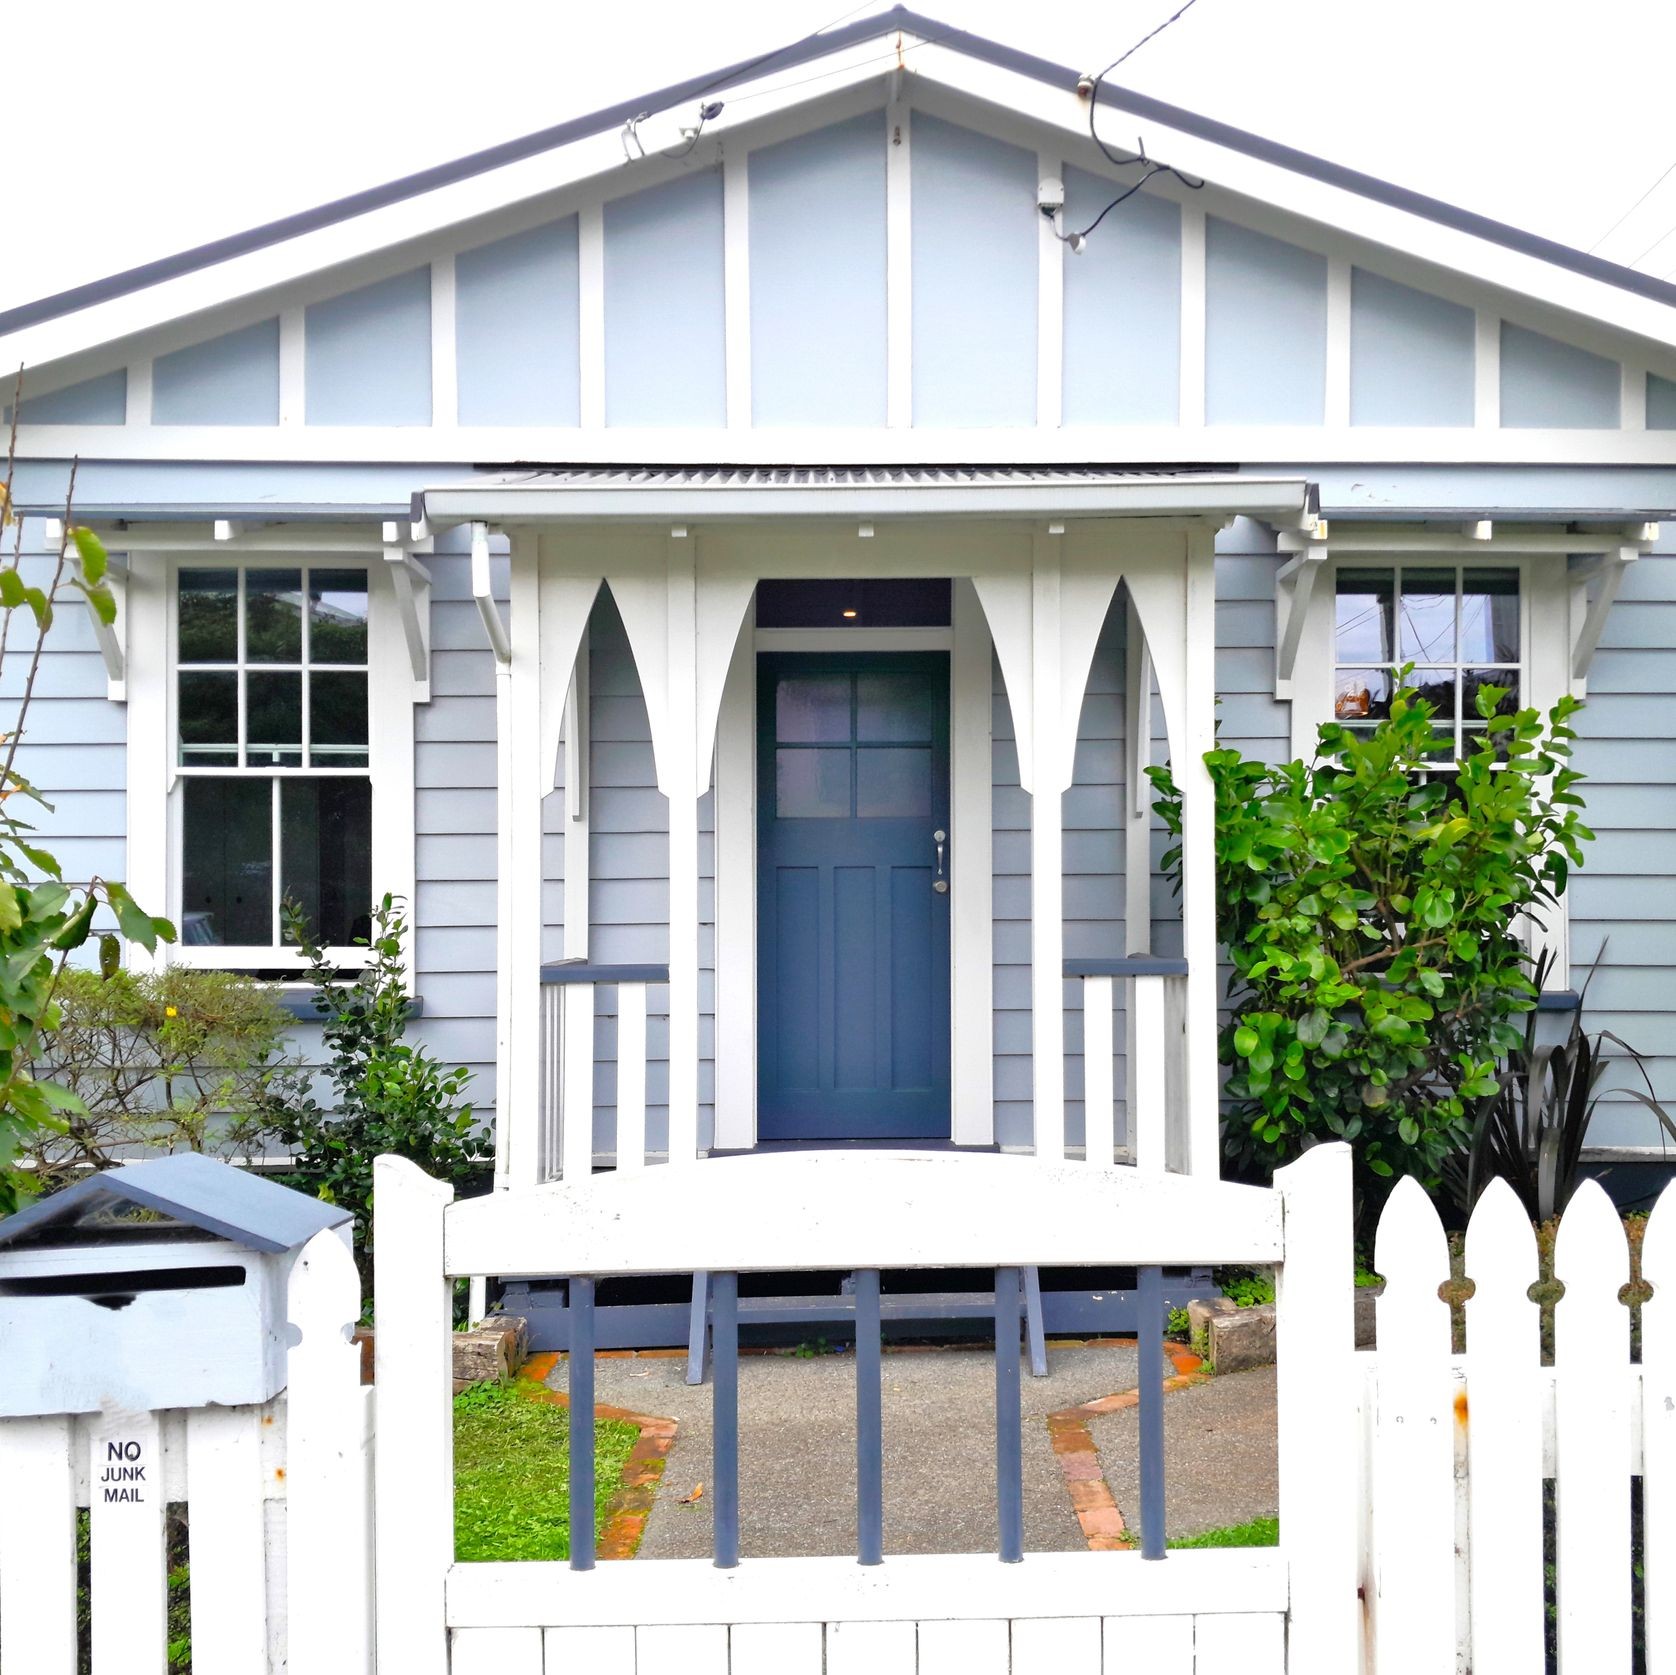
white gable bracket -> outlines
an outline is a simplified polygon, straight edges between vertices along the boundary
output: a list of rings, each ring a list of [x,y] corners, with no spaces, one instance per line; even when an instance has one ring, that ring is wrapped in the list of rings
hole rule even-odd
[[[409,656],[416,703],[430,700],[430,574],[414,555],[415,550],[429,551],[432,544],[430,537],[410,536],[408,543],[402,543],[396,522],[384,522],[382,526],[383,555],[391,581]]]
[[[473,597],[481,617],[487,638],[498,665],[509,665],[511,660],[511,644],[508,630],[493,596],[491,580],[488,525],[474,521],[471,525],[471,576]]]
[[[115,623],[106,623],[100,616],[91,598],[84,595],[84,602],[107,677],[107,699],[116,702],[126,702],[126,593],[127,565],[121,557],[113,555],[109,561],[106,579],[117,605]],[[65,523],[60,519],[47,519],[44,524],[45,545],[65,550],[68,538]],[[80,567],[72,543],[66,550],[79,575]]]
[[[1329,553],[1327,543],[1328,523],[1318,519],[1310,532],[1301,535],[1281,534],[1278,538],[1280,550],[1294,553],[1276,575],[1276,684],[1278,697],[1287,697],[1295,666],[1298,648],[1315,590]]]
[[[1573,565],[1570,570],[1571,579],[1584,585],[1588,600],[1586,611],[1572,643],[1571,674],[1574,681],[1587,679],[1610,610],[1617,597],[1630,564],[1640,557],[1644,546],[1638,542],[1613,547],[1601,554]],[[1657,525],[1644,526],[1656,536]]]

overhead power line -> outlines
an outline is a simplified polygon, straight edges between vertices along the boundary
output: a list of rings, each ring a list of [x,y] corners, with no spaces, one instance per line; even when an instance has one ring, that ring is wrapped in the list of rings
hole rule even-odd
[[[1646,202],[1671,174],[1676,171],[1676,160],[1673,160],[1652,183],[1587,249],[1592,254],[1616,232],[1642,204]],[[1667,234],[1648,249],[1654,248]]]

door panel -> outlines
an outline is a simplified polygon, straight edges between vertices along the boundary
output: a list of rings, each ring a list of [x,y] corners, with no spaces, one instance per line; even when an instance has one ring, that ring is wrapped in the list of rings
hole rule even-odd
[[[948,824],[948,658],[942,653],[765,655],[759,658],[759,1134],[762,1139],[925,1138],[949,1135],[949,902],[937,888],[936,837]]]

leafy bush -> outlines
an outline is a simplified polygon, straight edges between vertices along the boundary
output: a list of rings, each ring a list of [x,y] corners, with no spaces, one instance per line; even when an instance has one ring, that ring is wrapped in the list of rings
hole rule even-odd
[[[1274,766],[1223,748],[1206,754],[1215,798],[1215,869],[1221,936],[1234,970],[1222,1058],[1230,1067],[1225,1149],[1241,1168],[1269,1172],[1320,1139],[1353,1141],[1362,1188],[1407,1172],[1435,1190],[1448,1158],[1468,1143],[1474,1104],[1498,1089],[1497,1063],[1524,1039],[1517,1021],[1536,1004],[1529,959],[1519,936],[1521,915],[1537,916],[1560,895],[1590,833],[1581,821],[1576,772],[1566,766],[1577,699],[1562,697],[1544,722],[1535,709],[1501,714],[1505,691],[1485,685],[1476,698],[1481,729],[1458,767],[1439,769],[1439,753],[1454,750],[1434,729],[1434,706],[1415,692],[1404,668],[1387,718],[1368,730],[1324,725],[1315,760]],[[1168,768],[1150,770],[1161,797],[1156,806],[1178,841],[1164,861],[1180,882],[1181,799]]]
[[[77,1102],[56,1127],[37,1134],[25,1153],[43,1190],[61,1186],[84,1168],[107,1168],[133,1149],[238,1152],[287,1109],[306,1098],[307,1082],[285,1039],[292,1022],[269,986],[232,973],[172,966],[158,973],[64,971],[57,986],[58,1025],[42,1047],[40,1064]]]
[[[354,1213],[356,1244],[364,1275],[372,1238],[372,1171],[375,1157],[389,1153],[409,1159],[434,1177],[458,1186],[470,1179],[491,1152],[491,1141],[475,1124],[470,1106],[459,1104],[470,1074],[463,1066],[445,1071],[423,1047],[404,1041],[408,1011],[404,942],[408,928],[402,904],[387,893],[373,912],[370,958],[364,969],[344,975],[329,961],[293,902],[283,906],[287,934],[303,951],[321,1025],[335,1107],[328,1111],[311,1098],[281,1113],[269,1132],[294,1153],[298,1184]]]

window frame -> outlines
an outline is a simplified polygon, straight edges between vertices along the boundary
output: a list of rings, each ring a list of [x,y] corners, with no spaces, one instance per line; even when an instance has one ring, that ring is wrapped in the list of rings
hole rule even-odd
[[[1350,551],[1329,549],[1300,638],[1291,690],[1291,755],[1307,761],[1314,758],[1318,726],[1335,720],[1337,670],[1336,607],[1338,577],[1341,570],[1477,567],[1519,571],[1520,707],[1538,707],[1545,714],[1567,691],[1583,695],[1584,683],[1571,678],[1571,652],[1577,589],[1563,554],[1510,551],[1463,536],[1458,543],[1416,550],[1395,533],[1388,548],[1360,542]],[[1524,933],[1533,954],[1550,949],[1554,956],[1546,992],[1570,991],[1569,896],[1564,896],[1544,927],[1527,921]]]
[[[363,777],[372,785],[371,843],[374,902],[387,891],[413,902],[416,868],[414,726],[410,662],[388,564],[368,552],[244,549],[232,542],[214,551],[132,555],[127,592],[129,646],[128,849],[130,887],[142,903],[166,902],[165,913],[178,927],[182,920],[184,782],[201,777],[270,778]],[[182,771],[178,746],[178,578],[185,569],[324,569],[365,571],[368,584],[368,756],[365,770],[270,766]],[[283,944],[176,944],[160,946],[153,963],[209,969],[303,973],[301,953]],[[333,945],[324,952],[343,969],[361,969],[372,957],[365,947]]]

